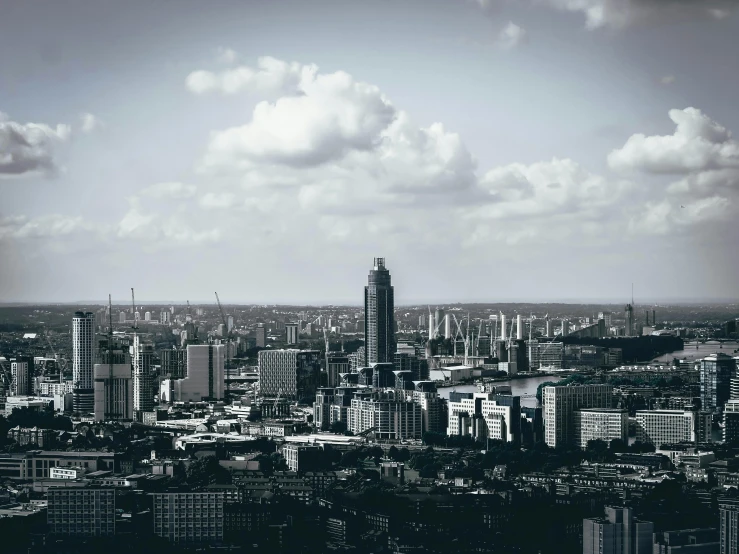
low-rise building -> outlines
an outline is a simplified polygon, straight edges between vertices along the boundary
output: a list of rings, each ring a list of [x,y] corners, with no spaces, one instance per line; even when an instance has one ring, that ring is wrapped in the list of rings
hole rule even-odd
[[[81,485],[72,487],[51,487],[47,493],[48,500],[47,521],[50,534],[59,536],[82,537],[98,537],[113,536],[115,532],[115,490],[110,488],[103,488]]]
[[[711,420],[711,414],[693,411],[667,410],[637,410],[635,418],[637,426],[636,433],[636,440],[646,443],[653,444],[658,448],[664,444],[673,444],[685,442],[699,442],[706,439],[710,440]]]
[[[628,439],[628,411],[624,409],[598,408],[586,408],[574,411],[575,433],[575,443],[583,449],[587,447],[589,441],[596,440],[601,440],[609,443],[613,440],[622,440],[625,444]]]
[[[217,543],[223,540],[224,534],[224,492],[164,492],[152,494],[153,531],[155,535],[177,544]]]

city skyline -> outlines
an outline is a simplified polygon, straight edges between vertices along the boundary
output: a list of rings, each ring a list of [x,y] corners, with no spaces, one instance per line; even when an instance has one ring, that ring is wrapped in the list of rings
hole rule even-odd
[[[352,301],[366,261],[379,251],[394,263],[400,303],[508,299],[628,299],[631,282],[644,299],[738,299],[737,258],[729,254],[737,240],[739,144],[730,134],[739,128],[733,101],[739,64],[727,46],[739,30],[733,2],[569,1],[413,0],[373,6],[358,2],[280,0],[268,3],[221,1],[213,11],[186,0],[175,9],[146,3],[13,4],[0,24],[0,58],[0,161],[0,255],[0,301],[75,301],[137,286],[141,267],[152,267],[141,298],[187,298],[193,290],[207,300],[215,282],[223,297],[254,303],[319,303]]]

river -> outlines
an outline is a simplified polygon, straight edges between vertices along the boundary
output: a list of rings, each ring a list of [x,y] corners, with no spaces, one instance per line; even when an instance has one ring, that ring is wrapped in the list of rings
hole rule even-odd
[[[502,381],[496,381],[494,385],[510,385],[514,396],[526,396],[531,395],[531,397],[521,399],[522,405],[532,407],[538,406],[535,396],[539,384],[549,381],[555,382],[562,379],[556,376],[537,376],[535,377],[514,379]],[[477,385],[462,385],[455,387],[446,387],[438,389],[441,397],[448,400],[450,392],[454,391],[459,392],[478,392]]]
[[[739,344],[735,341],[719,343],[718,341],[708,341],[704,343],[696,343],[696,341],[687,342],[687,340],[684,345],[684,350],[670,353],[655,359],[659,362],[671,362],[675,358],[686,360],[695,361],[717,352],[724,353],[731,356],[737,356],[739,353],[733,352],[739,348]]]

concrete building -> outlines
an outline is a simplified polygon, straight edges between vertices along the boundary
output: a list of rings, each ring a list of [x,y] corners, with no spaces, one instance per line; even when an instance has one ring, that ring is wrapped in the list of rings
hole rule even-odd
[[[186,358],[187,362],[186,377],[179,379],[168,379],[163,381],[160,390],[160,398],[162,402],[199,402],[204,399],[215,400],[222,400],[224,395],[224,381],[225,345],[195,345],[189,344],[187,348]]]
[[[724,498],[719,500],[720,522],[720,554],[739,554],[739,499],[734,499]]]
[[[442,434],[446,432],[448,420],[446,400],[440,397],[433,382],[414,382],[415,389],[412,393],[413,401],[421,406],[422,414],[422,432],[432,432]]]
[[[329,352],[327,356],[326,377],[326,387],[336,387],[339,383],[339,375],[350,372],[350,362],[349,358],[345,353],[337,352]]]
[[[611,408],[613,386],[604,384],[595,384],[592,385],[545,386],[543,395],[544,405],[545,441],[548,446],[553,448],[567,444],[573,444],[576,440],[575,417],[575,411],[584,408]]]
[[[319,388],[317,391],[315,401],[313,404],[314,425],[319,429],[324,431],[329,429],[331,422],[331,409],[335,401],[335,389],[328,387],[326,388]]]
[[[739,443],[739,399],[735,400],[730,400],[724,405],[723,422],[723,441],[726,443]]]
[[[653,541],[653,554],[718,554],[720,545],[719,538],[719,534],[717,529],[683,529],[685,530],[667,531],[654,534]]]
[[[95,421],[132,420],[134,415],[134,390],[131,367],[130,363],[116,364],[104,364],[94,364],[95,379],[94,384],[94,413]]]
[[[133,404],[134,414],[137,420],[141,420],[141,413],[152,411],[154,407],[154,383],[153,366],[154,350],[152,344],[144,344],[141,340],[139,336],[135,334],[132,347],[133,375]]]
[[[623,508],[605,507],[605,518],[583,519],[583,554],[653,554],[653,535],[654,527],[652,523],[635,520],[632,508]]]
[[[54,398],[34,396],[14,396],[6,398],[4,409],[5,418],[11,415],[15,409],[21,409],[25,408],[29,410],[39,411],[47,409],[53,404]]]
[[[535,340],[528,341],[529,357],[529,364],[530,370],[547,369],[562,369],[563,365],[563,360],[564,346],[562,342],[539,342]]]
[[[470,436],[478,440],[492,439],[507,442],[520,442],[521,436],[521,419],[520,396],[498,395],[492,393],[458,393],[449,399],[447,434],[451,436]]]
[[[255,334],[256,340],[256,347],[262,348],[266,348],[266,329],[264,323],[258,323]]]
[[[11,372],[10,393],[11,396],[24,396],[33,394],[33,385],[34,363],[33,357],[18,357],[10,363]]]
[[[281,449],[281,453],[285,460],[290,471],[301,472],[322,470],[323,448],[311,445],[285,444]]]
[[[575,443],[583,449],[587,448],[588,442],[592,440],[601,440],[609,443],[613,440],[622,440],[625,444],[628,440],[628,411],[624,409],[598,408],[587,408],[574,411],[575,431]]]
[[[308,402],[312,402],[320,384],[321,362],[321,351],[311,350],[284,349],[286,350],[264,350],[259,352],[258,356],[259,378],[259,392],[262,397],[279,397],[287,399]]]
[[[676,410],[638,410],[635,415],[636,425],[636,440],[655,445],[658,449],[664,444],[676,444],[686,442],[697,442],[710,441],[711,433],[711,414],[703,412]]]
[[[391,277],[389,271],[385,268],[385,258],[375,258],[373,268],[369,273],[368,284],[365,288],[364,298],[365,346],[365,356],[364,365],[368,366],[373,363],[392,363],[396,350],[394,307],[394,289],[391,283]]]
[[[73,393],[73,408],[76,413],[88,415],[94,412],[94,374],[95,346],[95,314],[91,312],[76,312],[73,317],[72,328],[72,336],[73,358],[72,371],[74,388]]]
[[[47,517],[48,531],[52,536],[69,537],[110,537],[115,534],[116,492],[114,488],[103,488],[82,485],[71,487],[52,487],[47,491],[48,504]]]
[[[224,532],[224,504],[225,498],[223,492],[169,492],[165,493],[153,493],[152,500],[153,530],[154,534],[176,544],[218,543],[223,540]]]
[[[42,429],[37,427],[29,428],[23,428],[17,426],[8,430],[7,438],[14,440],[21,446],[30,445],[36,445],[41,448],[48,447],[52,447],[56,441],[56,432],[50,429]]]
[[[731,378],[735,375],[736,369],[736,362],[731,356],[721,353],[717,353],[708,356],[700,361],[701,406],[703,410],[714,412],[720,412],[726,402],[730,397],[730,392]]]
[[[285,327],[286,335],[286,345],[298,345],[298,331],[299,327],[298,323],[286,323]]]
[[[401,390],[381,392],[355,393],[347,413],[348,418],[347,426],[355,435],[372,429],[376,438],[383,440],[394,440],[417,439],[422,438],[422,410],[419,404],[407,399]]]

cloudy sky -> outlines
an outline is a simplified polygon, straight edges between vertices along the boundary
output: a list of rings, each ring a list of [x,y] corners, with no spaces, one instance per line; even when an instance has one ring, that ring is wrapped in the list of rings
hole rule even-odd
[[[592,299],[627,300],[633,283],[639,300],[739,298],[739,140],[731,134],[739,131],[739,2],[731,0],[429,0],[80,1],[4,2],[0,28],[0,301],[67,301],[125,297],[133,285],[140,300],[212,300],[215,289],[226,303],[359,302],[373,256],[385,256],[395,282],[397,303],[469,301]]]

